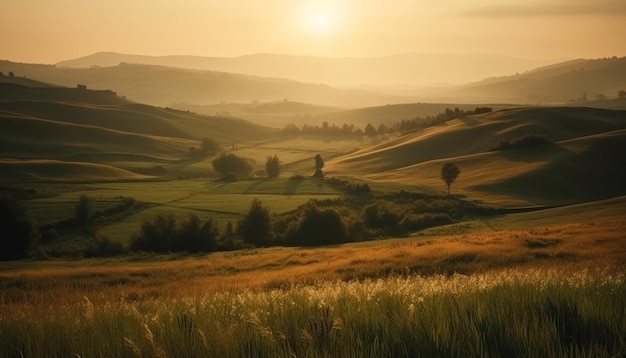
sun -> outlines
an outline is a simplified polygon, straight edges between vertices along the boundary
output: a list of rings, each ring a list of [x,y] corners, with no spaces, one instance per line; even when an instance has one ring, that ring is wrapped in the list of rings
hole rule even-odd
[[[331,34],[337,30],[339,15],[337,6],[335,2],[325,1],[315,1],[307,4],[302,10],[301,21],[307,31],[311,34],[319,36],[326,36]]]

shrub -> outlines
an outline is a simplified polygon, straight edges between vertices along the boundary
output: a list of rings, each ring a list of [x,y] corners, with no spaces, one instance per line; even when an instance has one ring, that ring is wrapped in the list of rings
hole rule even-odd
[[[29,250],[34,241],[35,235],[35,230],[34,226],[26,214],[25,206],[22,203],[11,197],[4,195],[0,195],[0,226],[2,233],[0,236],[0,261],[16,260],[28,257]]]
[[[411,214],[406,216],[400,221],[400,225],[406,230],[419,230],[431,227],[453,223],[452,219],[449,215],[442,213],[426,213],[422,214]]]
[[[362,214],[363,220],[365,225],[370,228],[379,229],[394,226],[396,226],[400,220],[404,215],[399,207],[392,207],[392,206],[379,203],[375,203],[364,208]]]
[[[124,253],[128,250],[119,242],[112,241],[107,237],[96,237],[96,242],[91,245],[91,246],[84,250],[83,255],[86,257],[110,257],[119,255]]]

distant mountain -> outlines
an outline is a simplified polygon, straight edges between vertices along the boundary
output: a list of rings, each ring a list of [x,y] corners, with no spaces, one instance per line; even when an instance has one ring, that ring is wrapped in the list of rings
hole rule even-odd
[[[333,86],[383,85],[388,86],[422,86],[438,84],[460,84],[479,80],[487,77],[500,76],[527,70],[548,64],[552,62],[485,54],[459,54],[411,53],[392,56],[360,58],[336,58],[271,54],[258,54],[234,57],[164,56],[145,56],[103,52],[75,59],[56,63],[59,68],[87,68],[95,66],[106,67],[116,66],[121,63],[146,64],[181,68],[207,70],[244,74],[265,77],[283,78],[307,83],[326,84]]]
[[[452,98],[461,98],[465,101],[482,102],[480,101],[515,103],[561,103],[576,102],[580,105],[584,105],[584,101],[609,98],[616,98],[618,91],[626,89],[626,57],[618,58],[610,58],[590,60],[575,60],[538,68],[533,70],[504,77],[490,78],[450,89],[444,89],[439,92],[440,96]],[[434,91],[429,94],[436,95]]]
[[[60,68],[50,65],[34,65],[0,61],[0,71],[4,73],[14,72],[16,76],[30,78],[71,87],[82,84],[95,89],[110,89],[134,101],[161,106],[170,106],[174,103],[184,103],[196,105],[210,105],[228,102],[248,103],[257,102],[271,102],[287,100],[291,101],[338,107],[358,107],[406,102],[411,99],[358,90],[340,89],[320,84],[310,84],[289,80],[203,70],[195,70],[149,65],[123,63],[112,67],[73,68]]]

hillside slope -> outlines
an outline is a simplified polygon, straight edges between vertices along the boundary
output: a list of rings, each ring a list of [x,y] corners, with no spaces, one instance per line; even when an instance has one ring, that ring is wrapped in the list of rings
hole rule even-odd
[[[513,103],[566,103],[570,101],[578,101],[583,99],[592,100],[598,96],[610,98],[615,98],[619,90],[626,90],[626,57],[618,58],[610,58],[591,60],[576,60],[539,68],[510,76],[492,78],[443,91],[447,96],[464,98],[476,101],[486,101]]]
[[[503,111],[457,119],[443,125],[408,134],[370,148],[365,149],[328,161],[326,167],[326,172],[331,175],[361,175],[371,179],[437,187],[445,191],[445,186],[439,177],[440,169],[444,162],[452,161],[460,167],[462,173],[453,185],[453,192],[489,202],[508,205],[552,205],[577,202],[626,194],[626,188],[621,183],[626,182],[626,112],[581,108],[529,108]],[[495,152],[488,152],[489,148],[501,140],[511,140],[529,134],[544,135],[555,144]]]
[[[53,161],[77,161],[110,165],[133,170],[143,167],[149,167],[168,162],[177,162],[187,157],[191,147],[199,148],[202,138],[211,138],[224,145],[245,141],[265,139],[273,136],[274,130],[256,125],[239,119],[202,116],[190,113],[138,104],[119,97],[111,91],[93,91],[82,88],[47,87],[43,86],[32,87],[0,82],[0,158],[11,158],[29,161],[27,166],[16,161],[3,162],[3,178],[29,177],[14,173],[9,173],[7,168],[13,166],[16,171],[32,170],[36,166],[42,166],[41,171],[47,172]],[[61,166],[58,162],[53,162],[56,168],[77,169],[76,165]],[[110,173],[117,173],[124,177],[133,177],[119,171],[111,170]]]

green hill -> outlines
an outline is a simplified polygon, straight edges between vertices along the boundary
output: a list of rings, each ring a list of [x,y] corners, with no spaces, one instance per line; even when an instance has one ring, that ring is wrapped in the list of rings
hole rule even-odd
[[[168,162],[177,162],[186,158],[191,147],[199,148],[202,138],[211,138],[224,145],[245,141],[261,140],[272,137],[275,130],[253,124],[239,119],[203,116],[191,113],[142,105],[119,97],[113,91],[94,91],[83,88],[69,88],[40,85],[34,88],[14,83],[4,83],[0,82],[0,158],[37,159],[90,162],[110,165],[133,170],[150,167]],[[10,172],[0,174],[0,179],[14,177]],[[3,164],[7,168],[15,162]]]
[[[357,175],[372,179],[438,187],[443,191],[445,186],[439,177],[440,168],[444,162],[452,161],[460,167],[462,173],[453,185],[453,192],[488,202],[514,206],[525,205],[552,205],[600,199],[626,193],[626,186],[621,185],[626,179],[625,163],[626,143],[624,132],[626,128],[625,112],[584,108],[565,108],[533,108],[509,110],[457,119],[442,125],[411,133],[371,147],[328,161],[325,170],[331,175]],[[489,153],[488,149],[501,140],[509,141],[529,134],[544,135],[554,144]]]

